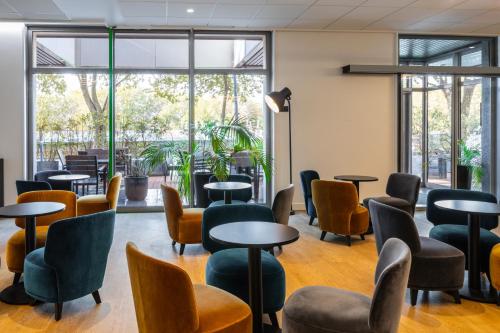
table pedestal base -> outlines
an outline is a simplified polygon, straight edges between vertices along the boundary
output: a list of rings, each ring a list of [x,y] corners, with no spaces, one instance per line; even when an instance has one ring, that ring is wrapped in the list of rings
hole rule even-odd
[[[496,291],[490,288],[490,283],[486,280],[488,279],[481,276],[481,289],[473,289],[469,287],[468,275],[466,270],[464,281],[464,285],[459,291],[460,296],[466,299],[483,303],[496,303],[497,301],[496,295]]]
[[[5,303],[13,305],[25,305],[32,304],[35,300],[28,295],[27,295],[24,288],[24,283],[21,282],[10,286],[6,288],[0,292],[0,300]]]
[[[279,328],[276,328],[271,325],[267,324],[263,324],[263,333],[280,333],[283,331]]]

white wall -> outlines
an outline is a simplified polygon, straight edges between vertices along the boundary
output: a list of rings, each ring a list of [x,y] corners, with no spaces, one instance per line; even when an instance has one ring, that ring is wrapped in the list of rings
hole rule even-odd
[[[361,183],[360,188],[360,198],[384,193],[387,176],[397,168],[397,127],[395,78],[391,76],[343,75],[340,67],[349,64],[380,64],[391,65],[396,63],[396,35],[391,33],[307,32],[279,31],[274,34],[274,88],[279,89],[286,86],[292,90],[293,180],[296,188],[293,206],[297,209],[303,209],[303,201],[299,175],[300,170],[315,168],[323,179],[333,179],[334,175],[347,174],[356,174],[376,176],[380,181],[373,183]],[[275,152],[275,190],[285,186],[289,183],[288,140],[288,114],[282,113],[275,116],[274,148]]]
[[[25,165],[24,164],[26,147],[25,124],[25,75],[24,70],[25,66],[24,49],[24,25],[21,23],[0,23],[0,141],[0,158],[4,158],[5,168],[5,198],[6,204],[15,203],[16,195],[15,180],[24,178]]]

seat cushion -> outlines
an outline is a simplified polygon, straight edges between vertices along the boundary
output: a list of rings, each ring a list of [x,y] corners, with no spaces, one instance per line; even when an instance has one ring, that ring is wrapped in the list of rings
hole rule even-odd
[[[430,230],[429,237],[451,245],[461,250],[464,254],[468,253],[468,225],[441,224],[434,227]],[[500,237],[488,230],[481,228],[480,231],[480,268],[482,272],[489,273],[489,256],[493,247],[500,242]],[[467,258],[466,254],[466,260],[465,267],[468,268]]]
[[[16,273],[21,273],[23,272],[25,253],[25,233],[24,228],[16,232],[11,236],[7,242],[6,249],[6,260],[9,271]],[[47,233],[49,226],[40,226],[36,228],[36,248],[44,247],[47,237]]]
[[[410,288],[436,290],[455,290],[462,287],[464,278],[465,256],[463,252],[456,248],[443,242],[427,237],[420,237],[421,249],[419,252],[412,255],[412,263],[408,285]]]
[[[363,295],[347,291],[334,288],[319,286],[310,286],[299,289],[290,296],[287,301],[283,311],[283,331],[289,333],[301,333],[305,332],[312,333],[353,332],[357,333],[366,332],[371,332],[369,325],[369,319],[371,299]]]
[[[206,268],[206,283],[227,291],[248,303],[249,302],[248,267],[248,249],[234,248],[219,251],[211,255],[208,260]],[[263,289],[263,295],[264,313],[273,313],[279,311],[283,306],[285,298],[285,273],[283,267],[276,258],[267,252],[261,250]]]
[[[496,244],[498,245],[495,245],[491,252],[490,259],[490,280],[493,287],[498,291],[500,291],[500,244]]]
[[[205,285],[195,284],[194,288],[199,320],[199,327],[196,333],[208,332],[227,333],[250,333],[252,329],[252,317],[250,307],[239,299],[231,294],[220,289]]]
[[[224,200],[217,200],[219,201],[215,201],[210,204],[209,207],[219,206],[224,205],[226,204]],[[236,200],[232,200],[231,203],[233,205],[247,204],[247,202],[245,201]]]
[[[77,212],[78,216],[91,214],[103,211],[110,210],[110,203],[107,199],[105,195],[85,195],[87,196],[80,197],[77,201]]]
[[[55,271],[46,264],[44,260],[45,248],[43,247],[28,254],[24,264],[24,284],[26,292],[35,299],[46,302],[57,302],[57,284]]]
[[[358,206],[354,211],[351,216],[350,225],[350,234],[353,235],[357,235],[366,233],[368,229],[369,221],[369,214],[368,209],[360,205],[358,205]]]
[[[412,215],[413,215],[413,208],[411,204],[407,201],[406,200],[394,197],[385,196],[381,196],[379,197],[365,198],[363,201],[363,206],[367,207],[368,209],[368,204],[369,200],[373,200],[405,211]]]
[[[179,220],[178,243],[187,244],[201,243],[201,237],[202,239],[201,230],[201,226],[204,208],[189,208],[183,210],[183,213]]]

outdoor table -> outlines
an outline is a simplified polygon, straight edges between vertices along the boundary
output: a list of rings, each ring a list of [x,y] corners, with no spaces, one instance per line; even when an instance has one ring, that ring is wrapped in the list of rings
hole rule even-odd
[[[491,294],[489,283],[483,279],[480,269],[480,215],[500,215],[500,205],[494,203],[477,201],[463,200],[443,200],[435,202],[435,206],[443,209],[467,213],[468,219],[468,251],[467,255],[468,269],[468,273],[465,277],[464,285],[460,291],[460,295],[465,298],[471,300],[486,303],[496,303],[496,293]]]
[[[355,186],[357,191],[358,199],[359,201],[359,183],[362,182],[371,182],[378,181],[377,177],[368,176],[356,175],[341,175],[337,176],[334,176],[334,179],[339,180],[352,182]]]
[[[287,244],[294,242],[299,238],[299,234],[298,230],[292,227],[276,223],[257,221],[251,221],[247,222],[237,222],[220,225],[213,228],[208,232],[211,239],[224,245],[248,248],[249,290],[249,301],[253,317],[253,333],[272,332],[272,327],[262,324],[263,304],[261,249],[266,249]]]
[[[208,183],[204,185],[204,188],[208,190],[224,191],[224,200],[225,204],[231,204],[232,200],[232,191],[246,189],[250,188],[253,186],[251,184],[242,182],[211,182],[213,183]]]
[[[41,216],[48,215],[62,211],[65,209],[65,204],[54,202],[30,202],[11,205],[0,208],[0,217],[7,218],[25,218],[25,255],[27,255],[36,248],[36,217]],[[26,293],[24,287],[24,283],[20,282],[6,288],[0,292],[0,300],[8,304],[21,305],[30,303],[32,299]]]
[[[73,183],[73,181],[76,181],[88,179],[91,177],[89,175],[79,174],[61,174],[63,175],[58,175],[52,176],[48,178],[49,180],[58,181],[71,181],[72,183],[73,188],[74,188]],[[85,189],[83,185],[83,194],[85,194]],[[77,191],[75,192],[78,192],[78,188]]]

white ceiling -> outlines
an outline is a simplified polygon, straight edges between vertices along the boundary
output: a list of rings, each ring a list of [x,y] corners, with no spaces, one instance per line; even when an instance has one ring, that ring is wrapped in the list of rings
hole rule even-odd
[[[161,0],[0,0],[0,20],[67,22],[93,22],[121,26],[156,26],[221,27],[263,29],[278,29],[283,28],[296,29],[391,31],[500,34],[500,0],[175,0],[171,1]],[[187,13],[188,8],[194,9],[194,13]]]

